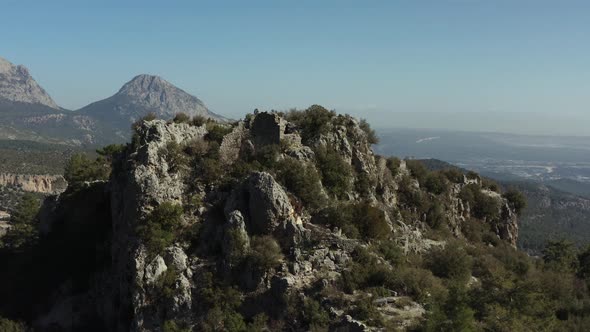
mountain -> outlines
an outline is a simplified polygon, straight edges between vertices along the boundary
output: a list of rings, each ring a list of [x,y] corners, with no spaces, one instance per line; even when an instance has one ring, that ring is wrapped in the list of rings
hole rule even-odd
[[[91,104],[79,110],[80,114],[88,115],[105,122],[117,128],[128,129],[130,124],[151,113],[162,119],[171,119],[178,113],[184,113],[190,116],[198,115],[219,120],[225,119],[214,113],[210,112],[202,101],[180,89],[158,76],[144,74],[135,77],[127,83],[114,95],[108,98]]]
[[[505,186],[516,188],[526,196],[529,205],[523,211],[520,221],[520,228],[519,247],[537,254],[541,252],[548,240],[566,239],[581,247],[587,246],[590,242],[590,199],[560,190],[545,184],[531,181],[505,182]]]
[[[16,66],[5,59],[0,57],[0,100],[11,102],[42,105],[54,109],[59,110],[58,106],[42,87],[32,78],[27,68],[21,65]]]

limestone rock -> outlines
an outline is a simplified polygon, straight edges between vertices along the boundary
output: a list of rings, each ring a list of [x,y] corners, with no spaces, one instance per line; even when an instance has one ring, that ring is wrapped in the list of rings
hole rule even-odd
[[[145,265],[144,280],[145,284],[151,285],[155,283],[162,274],[167,271],[168,268],[163,258],[158,254],[146,267]]]

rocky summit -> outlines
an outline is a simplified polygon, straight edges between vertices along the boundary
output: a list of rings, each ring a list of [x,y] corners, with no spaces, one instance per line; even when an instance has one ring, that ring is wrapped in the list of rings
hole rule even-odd
[[[5,280],[11,289],[0,288],[5,300],[0,310],[20,316],[22,306],[40,303],[24,317],[36,330],[159,331],[375,331],[414,329],[426,323],[436,303],[453,300],[455,283],[466,289],[485,291],[484,274],[471,266],[471,255],[488,250],[491,255],[507,255],[518,261],[524,259],[513,249],[518,236],[517,211],[511,200],[476,175],[451,171],[429,172],[414,161],[383,157],[373,154],[374,133],[366,123],[344,115],[338,115],[319,106],[289,113],[257,112],[234,124],[210,120],[166,122],[162,120],[143,121],[134,127],[134,140],[126,146],[106,148],[96,163],[81,164],[81,160],[67,172],[68,190],[45,200],[39,214],[39,239],[15,241],[14,230],[6,234],[7,243],[21,249],[27,242],[34,253],[29,263],[14,268],[16,276],[24,269],[37,276],[52,273],[32,294],[22,295],[28,279]],[[104,172],[105,160],[112,160],[110,176]]]
[[[203,116],[207,118],[222,119],[222,117],[209,111],[202,101],[180,89],[158,76],[144,74],[135,77],[124,85],[116,94],[108,98],[91,104],[79,110],[83,114],[91,115],[99,119],[105,120],[117,126],[123,126],[127,128],[132,123],[150,113],[162,119],[171,119],[178,113],[184,113],[190,116]]]
[[[0,99],[10,102],[26,103],[31,104],[40,104],[55,109],[59,109],[58,106],[47,93],[31,76],[27,68],[21,65],[17,66],[0,57]]]

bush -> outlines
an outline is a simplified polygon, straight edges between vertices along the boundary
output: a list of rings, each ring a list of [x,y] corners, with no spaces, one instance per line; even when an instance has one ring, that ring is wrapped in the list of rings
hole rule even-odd
[[[184,151],[183,147],[175,141],[169,141],[166,145],[161,151],[168,166],[168,173],[176,173],[181,171],[187,168],[188,164],[188,159]]]
[[[422,193],[422,192],[412,186],[412,180],[409,176],[404,176],[399,183],[398,190],[399,200],[402,205],[408,208],[415,208],[419,214],[420,213],[427,211],[429,206],[429,203],[426,197]]]
[[[462,200],[470,205],[473,215],[477,218],[482,219],[486,218],[489,220],[496,220],[499,216],[499,210],[500,208],[499,201],[495,198],[483,193],[478,185],[474,184],[470,184],[463,187],[459,195]]]
[[[576,270],[578,262],[575,248],[572,242],[563,239],[559,240],[549,240],[542,252],[543,261],[544,261],[547,268],[560,272],[570,272]]]
[[[169,268],[163,273],[159,276],[156,282],[156,287],[159,292],[160,297],[169,301],[174,297],[176,291],[175,288],[175,284],[178,277],[178,273],[173,267]]]
[[[0,240],[0,244],[12,250],[17,250],[32,246],[38,240],[38,220],[37,216],[40,208],[40,201],[33,194],[27,193],[22,196],[20,201],[17,205],[10,218],[11,227],[5,235]]]
[[[304,111],[299,111],[293,110],[288,112],[285,116],[287,120],[297,125],[301,132],[302,142],[306,145],[311,145],[312,142],[320,136],[327,133],[329,131],[331,119],[337,115],[334,111],[330,111],[319,105],[313,105]]]
[[[462,183],[464,175],[463,174],[459,169],[455,168],[449,168],[442,171],[442,172],[448,180],[454,183]]]
[[[345,197],[346,193],[350,191],[352,187],[352,169],[350,165],[345,162],[337,151],[327,147],[320,147],[315,151],[316,157],[316,162],[321,175],[323,185],[329,193],[339,198]]]
[[[176,123],[188,123],[191,121],[190,116],[185,113],[179,112],[181,113],[177,113],[173,119],[173,122]]]
[[[424,186],[427,191],[436,195],[441,194],[445,192],[449,189],[449,184],[447,179],[445,175],[440,172],[433,172],[428,174],[425,178],[424,182]]]
[[[328,314],[322,307],[319,302],[315,300],[310,298],[305,298],[303,305],[303,316],[306,322],[310,327],[313,332],[318,329],[327,327],[330,321],[330,318]]]
[[[516,213],[520,215],[523,209],[526,207],[527,203],[525,196],[519,191],[515,189],[511,189],[504,193],[503,197],[507,200],[509,204],[516,212]]]
[[[471,270],[472,262],[471,258],[462,247],[461,247],[456,243],[452,242],[447,244],[444,248],[431,250],[426,260],[426,266],[437,276],[443,278],[455,280],[462,282],[466,282],[471,275]]]
[[[340,228],[343,233],[352,238],[373,239],[387,239],[391,234],[391,229],[385,218],[385,213],[380,209],[364,202],[355,204],[343,204],[326,208],[314,217],[314,222]]]
[[[360,127],[367,135],[368,142],[371,144],[377,144],[379,143],[379,139],[375,131],[371,128],[369,123],[364,119],[361,119],[360,123]]]
[[[291,158],[286,158],[278,162],[277,167],[277,180],[286,187],[289,191],[293,193],[309,208],[314,209],[321,207],[324,203],[320,176],[313,165],[304,163]]]
[[[207,124],[207,128],[208,132],[205,137],[208,141],[212,141],[221,144],[223,137],[232,131],[232,128],[229,126],[220,124],[213,122],[208,122]]]
[[[249,258],[252,263],[263,270],[267,270],[277,266],[282,261],[283,257],[280,246],[272,236],[265,235],[263,236],[256,236],[252,237],[250,245],[251,251],[249,255]]]
[[[169,202],[164,202],[155,208],[148,217],[145,223],[137,227],[137,232],[143,240],[150,255],[154,255],[163,251],[163,249],[171,245],[174,241],[178,232],[182,225],[182,220],[183,210],[181,205],[176,204]]]
[[[110,174],[110,165],[107,165],[98,159],[93,160],[86,155],[81,153],[76,153],[67,161],[64,171],[64,177],[69,185],[78,185],[84,182],[88,182],[100,180],[107,180]]]
[[[447,223],[447,219],[443,205],[438,201],[435,200],[430,207],[426,215],[426,223],[433,229],[439,229]]]
[[[208,121],[209,120],[205,117],[201,115],[195,115],[192,119],[191,123],[193,126],[197,126],[199,127],[207,123]]]
[[[341,286],[346,292],[351,293],[357,290],[361,290],[373,287],[384,287],[389,288],[394,287],[398,278],[393,271],[386,265],[380,263],[377,258],[362,247],[358,247],[353,253],[353,261],[346,270],[342,271],[340,282]]]
[[[190,329],[181,327],[173,320],[166,320],[164,323],[163,328],[163,332],[190,332]]]
[[[126,146],[122,144],[111,144],[96,150],[97,154],[102,157],[110,164],[116,157],[124,152],[126,148]]]
[[[423,185],[429,172],[425,165],[420,161],[418,160],[409,159],[405,161],[408,169],[409,169],[410,173],[413,177],[417,179],[421,186],[422,185]]]
[[[389,157],[386,162],[386,166],[390,171],[393,176],[397,175],[398,172],[401,164],[401,160],[399,158],[395,157]]]
[[[383,258],[388,261],[391,265],[395,266],[400,265],[403,261],[404,255],[403,257],[403,252],[399,245],[392,241],[380,241],[375,247],[375,251],[382,255]]]

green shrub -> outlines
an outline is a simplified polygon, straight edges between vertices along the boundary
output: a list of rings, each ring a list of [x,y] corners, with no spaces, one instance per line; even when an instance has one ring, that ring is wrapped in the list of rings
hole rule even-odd
[[[352,238],[373,239],[387,239],[391,234],[391,229],[385,218],[385,213],[380,209],[365,202],[353,204],[342,204],[326,208],[314,217],[313,222],[328,225],[332,227],[338,227],[343,233]]]
[[[386,160],[386,166],[390,171],[393,176],[397,175],[401,164],[401,160],[399,158],[395,157],[391,157]]]
[[[336,115],[335,111],[330,111],[319,105],[313,105],[303,111],[291,110],[284,116],[287,120],[295,124],[300,130],[302,141],[305,145],[311,145],[312,142],[320,136],[326,134],[329,130],[331,121]]]
[[[510,206],[515,210],[517,214],[521,214],[522,210],[526,207],[527,203],[525,196],[519,191],[515,189],[511,189],[504,193],[503,197],[507,200]]]
[[[313,165],[301,162],[292,158],[285,158],[277,163],[277,181],[284,185],[288,190],[294,194],[309,208],[314,209],[321,207],[324,203],[320,176]]]
[[[189,159],[187,157],[182,146],[175,141],[169,141],[166,145],[161,151],[168,166],[169,173],[176,173],[181,171],[187,168]]]
[[[422,185],[423,185],[429,172],[425,165],[420,161],[418,160],[411,159],[407,159],[406,161],[406,165],[412,176],[417,179],[421,186]]]
[[[263,270],[266,270],[278,266],[283,259],[283,255],[280,247],[277,241],[271,236],[266,235],[262,236],[253,236],[250,243],[250,248],[249,259],[253,264]]]
[[[272,145],[266,145],[261,147],[257,149],[253,159],[259,163],[259,164],[267,169],[274,169],[280,154],[280,145],[270,144]]]
[[[110,165],[106,164],[98,159],[90,159],[87,155],[80,153],[76,153],[67,161],[64,171],[64,177],[70,186],[71,185],[75,186],[84,182],[88,182],[100,180],[107,180],[110,174]]]
[[[208,122],[207,124],[207,128],[208,132],[205,136],[205,138],[209,141],[218,142],[216,143],[221,144],[223,137],[232,131],[232,128],[229,126],[212,122]]]
[[[422,192],[414,188],[412,184],[412,180],[409,176],[405,176],[399,181],[398,189],[399,201],[401,205],[407,208],[415,208],[419,214],[420,213],[427,211],[429,206],[429,203],[425,195],[422,194]]]
[[[479,186],[475,184],[470,184],[463,187],[459,195],[459,196],[464,202],[469,203],[472,212],[475,217],[481,219],[487,218],[489,220],[496,220],[499,216],[499,211],[500,207],[499,202],[497,199],[482,192]]]
[[[143,240],[150,255],[154,255],[160,253],[165,248],[171,245],[174,241],[178,232],[182,225],[182,220],[183,210],[181,205],[176,204],[169,202],[164,202],[155,208],[148,217],[145,223],[137,227],[137,232]]]
[[[196,115],[194,116],[193,117],[191,123],[193,126],[197,126],[199,127],[207,123],[208,121],[209,120],[205,117],[201,115]]]
[[[173,320],[166,320],[164,323],[163,328],[163,332],[190,332],[190,329],[181,327]]]
[[[337,151],[327,147],[320,147],[315,152],[317,165],[321,175],[323,185],[329,193],[339,198],[343,197],[352,189],[352,169],[350,165],[345,162]]]
[[[392,241],[379,241],[375,246],[375,251],[382,255],[382,257],[394,266],[400,265],[403,261],[404,257],[403,252],[399,245]]]
[[[125,145],[121,144],[111,144],[96,150],[96,153],[100,156],[104,158],[108,163],[112,162],[115,157],[121,154],[125,151],[126,147]]]
[[[173,119],[173,122],[176,123],[188,123],[191,121],[190,116],[185,113],[179,112],[181,113],[177,113]]]
[[[443,225],[447,224],[447,217],[443,205],[436,199],[431,205],[426,214],[426,223],[433,229],[440,229]]]
[[[33,245],[37,241],[39,232],[38,225],[38,217],[37,217],[40,207],[40,200],[30,193],[24,194],[12,213],[10,220],[11,227],[5,235],[0,240],[0,245],[11,249],[12,250],[19,250]]]
[[[426,190],[431,193],[437,195],[441,194],[445,192],[449,189],[449,184],[447,179],[445,175],[440,172],[431,172],[426,176],[423,184]]]
[[[305,298],[303,305],[303,316],[306,322],[311,329],[316,331],[321,328],[326,328],[330,322],[330,318],[326,310],[323,309],[319,302],[315,300],[310,298]]]
[[[157,115],[155,113],[151,112],[146,115],[135,121],[132,125],[132,131],[137,132],[137,131],[142,124],[147,121],[152,121],[156,119],[157,119]]]
[[[454,183],[462,183],[464,175],[463,174],[459,169],[455,168],[449,168],[442,171],[442,172],[448,180]]]
[[[573,243],[563,239],[558,240],[549,240],[542,252],[542,256],[545,263],[546,268],[560,272],[568,272],[575,271],[577,268],[578,261],[575,247]]]
[[[365,198],[369,198],[373,190],[376,185],[376,181],[370,177],[368,173],[362,172],[358,173],[356,178],[355,185],[355,190],[359,193],[361,197]]]
[[[454,242],[449,242],[444,248],[431,250],[426,260],[426,266],[438,277],[466,282],[471,275],[471,270],[472,262],[471,258],[464,249]]]
[[[171,300],[174,296],[176,292],[175,287],[176,280],[178,279],[178,273],[173,267],[169,268],[163,273],[159,276],[156,282],[156,287],[159,293],[160,297],[167,300]]]
[[[500,188],[498,184],[494,181],[490,179],[484,178],[482,180],[482,187],[489,190],[496,192],[500,192]]]
[[[361,119],[360,123],[360,127],[367,135],[368,142],[371,144],[377,144],[379,143],[379,139],[375,131],[375,130],[372,129],[370,125],[365,119]]]
[[[358,247],[353,253],[353,262],[349,265],[347,269],[342,272],[340,280],[340,284],[344,291],[351,293],[357,290],[362,290],[374,287],[382,287],[391,288],[395,286],[398,279],[393,270],[392,270],[386,265],[380,263],[377,258],[362,247]]]

